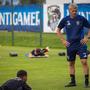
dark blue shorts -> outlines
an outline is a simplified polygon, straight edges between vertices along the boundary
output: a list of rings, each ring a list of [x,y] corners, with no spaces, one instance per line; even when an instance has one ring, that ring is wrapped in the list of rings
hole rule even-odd
[[[79,55],[80,59],[87,59],[88,55],[87,54],[87,46],[85,45],[80,44],[78,45],[72,45],[68,47],[67,48],[67,60],[70,61],[75,61],[76,59],[76,55]]]

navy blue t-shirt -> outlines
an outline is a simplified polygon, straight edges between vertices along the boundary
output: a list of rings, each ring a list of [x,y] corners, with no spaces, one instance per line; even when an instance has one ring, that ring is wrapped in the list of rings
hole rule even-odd
[[[79,41],[84,38],[84,32],[83,28],[86,27],[86,28],[90,28],[90,23],[86,20],[88,19],[86,19],[82,16],[78,15],[74,18],[69,17],[71,16],[67,16],[61,20],[58,26],[58,28],[62,29],[63,28],[67,29],[66,30],[67,40],[70,42],[74,42],[72,41],[76,42],[74,41]]]

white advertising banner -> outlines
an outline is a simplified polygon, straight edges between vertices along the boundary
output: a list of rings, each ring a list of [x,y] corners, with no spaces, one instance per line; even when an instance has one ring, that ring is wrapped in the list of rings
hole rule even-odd
[[[58,4],[54,5],[48,4],[50,5],[44,5],[44,21],[43,19],[44,23],[43,21],[44,32],[49,33],[55,33],[56,32],[55,29],[58,24],[58,23],[64,15],[64,8],[63,4],[61,5],[56,5]]]

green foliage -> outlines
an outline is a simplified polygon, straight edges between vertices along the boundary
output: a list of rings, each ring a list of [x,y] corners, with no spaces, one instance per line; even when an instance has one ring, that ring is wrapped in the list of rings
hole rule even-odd
[[[39,4],[37,3],[41,4],[45,3],[46,0],[21,0],[21,2],[23,5],[26,4]]]

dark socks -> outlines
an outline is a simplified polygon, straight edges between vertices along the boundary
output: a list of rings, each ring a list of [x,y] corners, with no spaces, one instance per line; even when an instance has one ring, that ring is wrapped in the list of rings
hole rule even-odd
[[[71,80],[69,84],[65,85],[65,87],[72,87],[76,86],[75,77],[75,75],[70,74],[70,76]]]
[[[70,75],[71,81],[72,83],[76,83],[75,80],[75,75],[71,74]]]
[[[89,74],[85,75],[85,85],[88,86],[89,82],[89,75],[87,75]]]
[[[69,87],[76,86],[76,83],[75,76],[76,75],[70,74],[71,82],[64,87]],[[85,75],[85,87],[88,87],[89,85],[89,75],[87,75],[89,74]]]
[[[89,79],[89,75],[87,75],[89,74],[85,75],[85,79]]]

